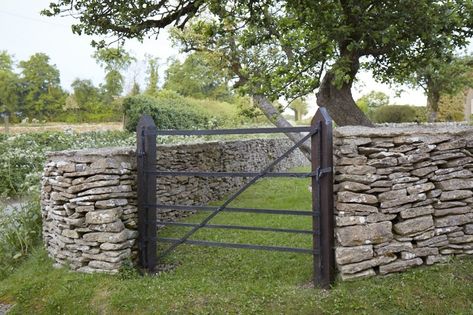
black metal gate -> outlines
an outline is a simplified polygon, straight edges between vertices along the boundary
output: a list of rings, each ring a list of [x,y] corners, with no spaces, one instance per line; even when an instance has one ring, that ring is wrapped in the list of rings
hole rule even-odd
[[[155,272],[157,261],[181,244],[188,244],[262,250],[307,253],[313,255],[314,282],[318,287],[329,288],[335,276],[333,196],[333,174],[332,121],[325,108],[319,108],[309,127],[267,128],[204,130],[157,130],[153,120],[149,115],[142,116],[137,127],[137,158],[139,257],[140,267],[145,271],[151,273]],[[302,139],[293,145],[283,154],[268,165],[260,172],[234,172],[156,171],[156,136],[163,135],[218,135],[241,134],[283,133],[305,133]],[[158,176],[241,177],[252,178],[219,206],[196,205],[192,206],[176,204],[172,205],[156,204],[156,182]],[[312,211],[267,209],[233,208],[227,206],[253,184],[262,177],[311,177],[312,191]],[[216,242],[188,239],[201,228],[212,228],[313,234],[313,244],[312,249],[259,245]],[[306,230],[214,224],[208,224],[221,211],[312,216],[312,230]],[[157,213],[160,209],[209,211],[211,213],[200,223],[158,222],[163,225],[186,226],[192,228],[180,239],[157,237]],[[312,169],[310,173],[270,172],[275,166],[310,139],[311,143],[311,161]],[[172,244],[157,256],[157,241]]]

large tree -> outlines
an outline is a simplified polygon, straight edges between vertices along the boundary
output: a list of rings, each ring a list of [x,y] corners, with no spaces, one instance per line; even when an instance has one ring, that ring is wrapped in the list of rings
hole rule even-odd
[[[18,62],[21,70],[20,81],[22,92],[22,108],[20,109],[26,116],[43,119],[45,118],[50,119],[62,109],[66,97],[60,85],[60,73],[56,66],[49,63],[50,57],[43,53],[36,53],[27,60]]]
[[[208,98],[222,100],[228,100],[232,97],[229,88],[228,79],[228,72],[221,68],[216,67],[212,59],[212,55],[200,52],[194,52],[188,56],[183,62],[175,60],[171,63],[166,71],[166,76],[164,88],[173,90],[184,96],[191,96],[197,98]]]
[[[87,79],[86,80],[80,79],[76,79],[71,83],[71,87],[73,90],[73,95],[74,99],[79,109],[83,112],[98,112],[103,111],[104,107],[102,96],[99,89],[93,85],[92,81]]]
[[[465,46],[472,33],[473,17],[473,3],[469,0],[434,1],[430,0],[379,1],[363,0],[318,1],[298,0],[275,1],[263,0],[245,0],[223,1],[216,0],[166,1],[146,0],[138,1],[56,0],[43,13],[51,16],[68,12],[78,17],[78,23],[72,28],[75,33],[93,35],[115,35],[118,41],[128,38],[142,38],[155,35],[161,29],[171,24],[183,27],[189,19],[200,15],[206,21],[200,29],[202,37],[199,41],[218,52],[225,52],[221,56],[239,79],[238,84],[251,94],[258,105],[276,124],[285,125],[270,101],[279,97],[294,98],[318,89],[317,103],[327,108],[338,125],[357,124],[372,124],[356,106],[351,93],[352,85],[361,67],[372,70],[381,78],[408,76],[427,60],[438,56],[440,51],[447,47]],[[102,40],[95,45],[104,45]]]
[[[146,74],[147,72],[146,83],[146,88],[144,92],[144,93],[152,96],[156,96],[158,92],[159,74],[159,65],[158,63],[159,59],[150,55],[146,56],[147,65]]]
[[[13,116],[14,120],[18,110],[19,98],[20,92],[19,79],[17,74],[13,72],[13,68],[14,64],[12,56],[6,51],[0,51],[0,112],[5,112],[9,116]]]
[[[104,92],[108,102],[110,103],[123,92],[123,88],[124,78],[121,72],[127,69],[134,59],[129,53],[120,48],[103,48],[95,51],[94,57],[99,65],[105,69],[105,83],[103,86]]]
[[[431,123],[437,121],[441,97],[445,97],[445,102],[450,96],[450,101],[457,94],[473,84],[473,78],[472,74],[473,66],[473,61],[471,57],[463,56],[464,57],[455,56],[452,51],[444,53],[441,57],[431,59],[425,66],[418,69],[407,79],[407,83],[413,86],[420,86],[424,91],[427,96],[427,107],[429,114],[428,118]]]
[[[294,100],[289,104],[289,108],[294,111],[294,115],[295,121],[299,121],[302,120],[303,116],[307,114],[308,112],[308,105],[306,100],[302,98],[299,98]]]

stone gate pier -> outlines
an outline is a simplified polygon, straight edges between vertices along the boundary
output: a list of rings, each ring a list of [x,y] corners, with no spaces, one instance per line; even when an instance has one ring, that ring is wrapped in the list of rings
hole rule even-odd
[[[116,273],[125,260],[132,259],[136,252],[134,248],[137,233],[136,229],[137,223],[136,190],[136,166],[134,162],[134,150],[130,148],[117,148],[111,149],[68,151],[50,153],[45,167],[42,184],[42,197],[43,239],[50,256],[60,265],[68,265],[71,269],[83,272],[101,272]]]

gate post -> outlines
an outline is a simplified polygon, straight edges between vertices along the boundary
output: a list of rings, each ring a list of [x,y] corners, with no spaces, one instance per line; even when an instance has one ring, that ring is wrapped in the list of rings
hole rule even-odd
[[[157,230],[157,218],[155,206],[156,204],[156,174],[152,173],[156,170],[156,127],[152,117],[143,114],[137,126],[137,147],[136,151],[137,161],[137,181],[138,215],[138,234],[139,265],[145,272],[154,273],[156,266],[157,246],[156,242]]]
[[[314,267],[314,284],[319,287],[328,289],[335,279],[334,229],[333,196],[333,154],[332,131],[332,120],[328,113],[324,107],[319,107],[310,125],[319,131],[311,137],[311,148],[312,182],[312,207],[313,215],[312,219],[313,233]]]

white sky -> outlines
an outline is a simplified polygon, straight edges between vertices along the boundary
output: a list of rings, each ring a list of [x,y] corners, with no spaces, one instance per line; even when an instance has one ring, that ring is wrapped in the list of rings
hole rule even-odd
[[[65,89],[70,90],[70,84],[75,78],[90,79],[97,85],[103,81],[104,73],[92,57],[94,50],[90,45],[91,37],[73,35],[70,27],[74,20],[68,17],[56,17],[50,18],[42,16],[38,13],[49,5],[49,0],[0,0],[0,50],[5,50],[14,55],[15,61],[26,60],[34,53],[42,52],[50,56],[50,62],[56,65],[61,75],[61,84]],[[389,95],[392,103],[401,104],[426,105],[426,98],[420,90],[413,90],[405,88],[400,97],[395,97],[395,91],[386,85],[376,83],[368,72],[358,74],[358,83],[354,86],[353,95],[355,99],[373,90],[382,91]],[[169,57],[178,57],[178,51],[170,45],[165,32],[163,32],[158,39],[147,39],[142,44],[135,40],[128,41],[125,47],[130,52],[139,60],[144,60],[144,56],[148,54],[160,58],[160,64],[164,65]],[[144,76],[144,65],[135,65],[130,68],[128,75],[137,74],[141,81]],[[164,68],[160,67],[161,79]]]

